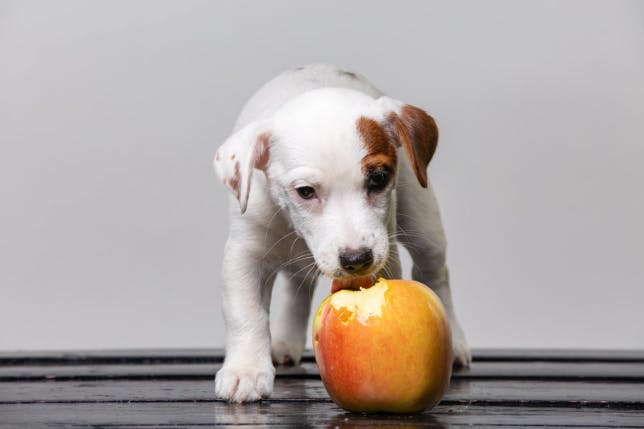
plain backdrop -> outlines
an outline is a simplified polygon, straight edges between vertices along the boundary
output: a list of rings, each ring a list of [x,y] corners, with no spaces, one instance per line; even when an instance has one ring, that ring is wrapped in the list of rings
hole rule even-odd
[[[644,3],[635,1],[320,1],[20,1],[0,1],[0,350],[224,346],[224,330],[220,305],[222,252],[227,233],[227,196],[210,165],[217,146],[226,138],[243,103],[262,84],[285,69],[313,62],[331,62],[362,73],[388,94],[433,113],[442,132],[438,151],[429,172],[440,202],[449,243],[448,256],[456,308],[472,347],[643,348],[644,336]],[[320,281],[315,302],[329,293],[329,281]]]

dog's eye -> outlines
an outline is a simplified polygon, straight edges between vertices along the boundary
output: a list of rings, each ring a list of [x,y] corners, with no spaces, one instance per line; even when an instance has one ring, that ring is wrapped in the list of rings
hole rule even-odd
[[[367,179],[367,190],[370,192],[375,191],[379,191],[385,188],[388,184],[390,175],[388,171],[384,170],[375,171],[368,174]]]
[[[303,186],[301,187],[296,188],[296,190],[300,197],[307,200],[313,198],[315,195],[315,189],[309,186]]]

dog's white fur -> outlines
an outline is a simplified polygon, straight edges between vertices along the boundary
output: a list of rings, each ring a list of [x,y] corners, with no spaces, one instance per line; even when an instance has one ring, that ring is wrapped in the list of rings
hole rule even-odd
[[[224,364],[216,377],[216,396],[234,402],[254,401],[272,394],[274,375],[273,363],[299,363],[304,346],[312,292],[320,272],[330,277],[343,278],[349,275],[338,260],[343,249],[367,248],[372,250],[374,260],[369,272],[381,272],[394,279],[401,276],[396,242],[404,244],[413,258],[412,278],[430,286],[441,298],[448,312],[453,338],[455,363],[468,366],[471,357],[463,332],[454,314],[445,259],[446,243],[437,203],[430,186],[421,186],[405,151],[398,148],[397,175],[383,191],[367,194],[361,161],[369,153],[355,124],[360,117],[367,117],[381,124],[392,114],[399,114],[404,104],[385,96],[363,77],[330,65],[316,64],[285,72],[262,87],[248,102],[240,114],[233,134],[217,151],[214,164],[219,177],[232,192],[230,236],[225,246],[223,307],[227,328],[227,352]],[[270,333],[268,315],[273,282],[278,272],[284,272],[288,280],[285,308],[274,320]],[[311,187],[316,192],[311,199],[302,198],[296,188]]]

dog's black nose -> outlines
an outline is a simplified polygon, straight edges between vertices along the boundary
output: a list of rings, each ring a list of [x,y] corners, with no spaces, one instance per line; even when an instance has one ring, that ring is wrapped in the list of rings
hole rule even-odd
[[[339,257],[340,263],[343,269],[350,273],[360,274],[370,268],[373,262],[373,254],[371,249],[364,247],[357,249],[346,249],[342,252],[341,252]]]

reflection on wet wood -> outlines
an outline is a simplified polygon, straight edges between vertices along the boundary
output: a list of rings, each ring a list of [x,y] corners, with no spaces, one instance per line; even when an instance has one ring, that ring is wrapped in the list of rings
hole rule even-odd
[[[233,405],[213,400],[214,374],[221,364],[223,353],[215,350],[133,351],[15,354],[0,354],[0,428],[80,426],[149,427],[176,425],[183,427],[264,427],[268,426],[345,428],[354,427],[448,427],[454,425],[489,426],[577,426],[634,427],[644,425],[644,353],[637,351],[548,351],[490,350],[476,351],[471,369],[455,371],[448,393],[439,406],[428,412],[406,416],[351,414],[339,408],[329,400],[312,357],[307,354],[302,365],[290,368],[279,368],[273,397],[258,404]]]

